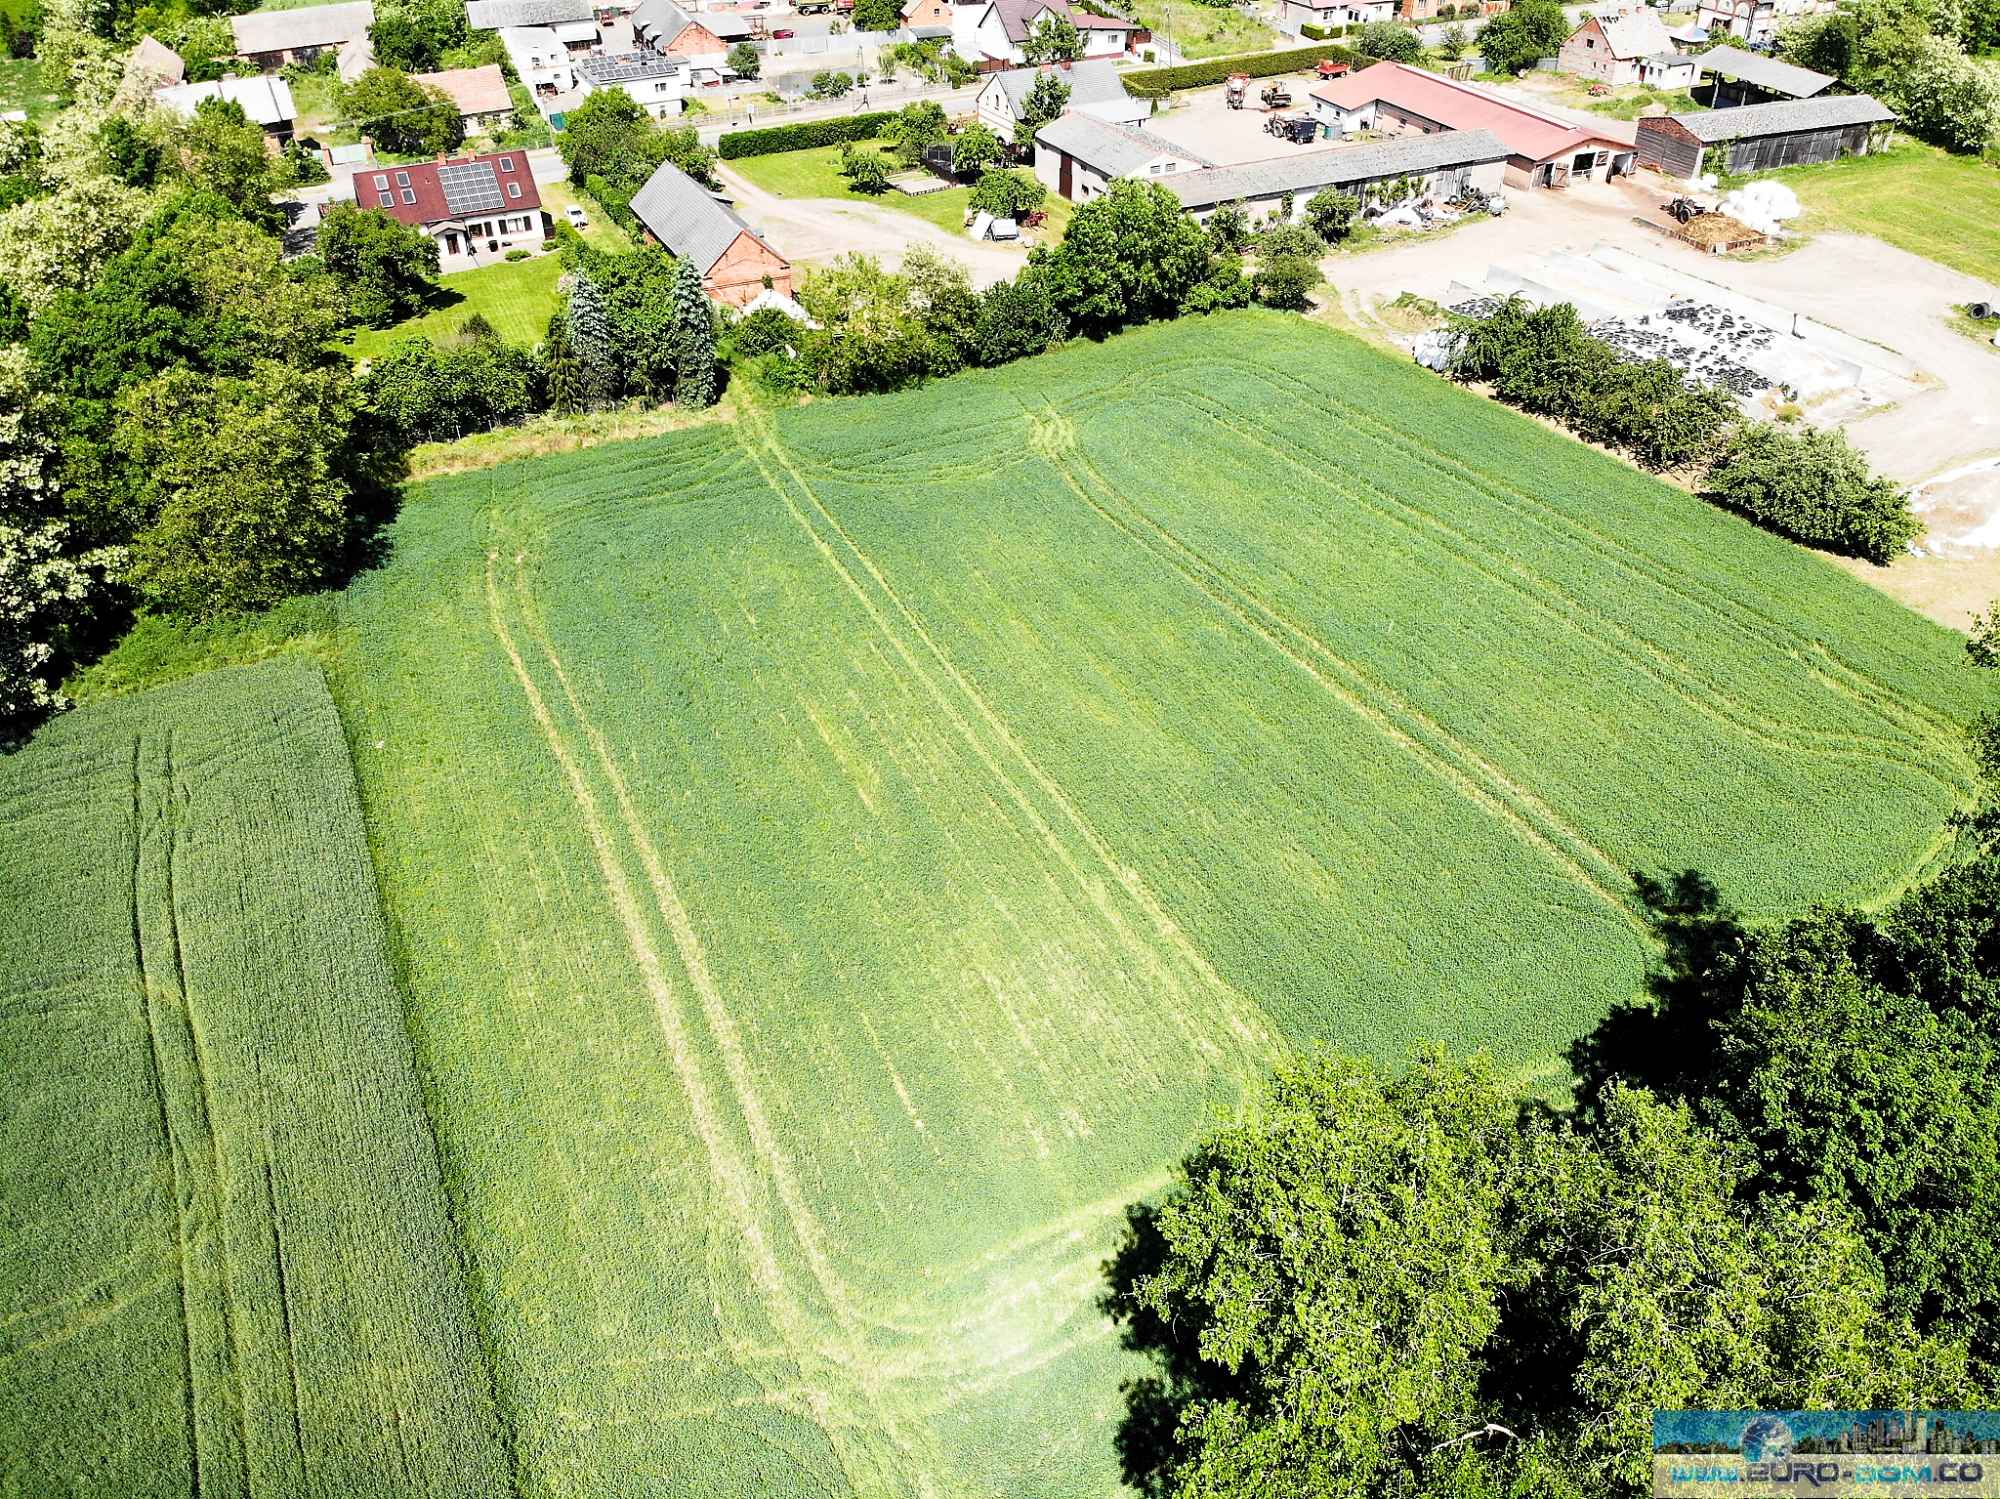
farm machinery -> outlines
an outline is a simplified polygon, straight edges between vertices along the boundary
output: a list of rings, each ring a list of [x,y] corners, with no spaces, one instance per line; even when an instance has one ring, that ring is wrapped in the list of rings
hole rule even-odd
[[[1288,108],[1292,102],[1292,96],[1288,87],[1282,81],[1273,81],[1265,86],[1260,93],[1260,99],[1267,110],[1276,111]]]
[[[1230,109],[1240,110],[1243,106],[1250,75],[1238,73],[1230,75],[1226,81],[1226,91],[1225,96],[1227,105]]]
[[[1317,123],[1310,114],[1302,113],[1285,114],[1273,113],[1265,124],[1266,132],[1295,144],[1309,144],[1317,135]]]

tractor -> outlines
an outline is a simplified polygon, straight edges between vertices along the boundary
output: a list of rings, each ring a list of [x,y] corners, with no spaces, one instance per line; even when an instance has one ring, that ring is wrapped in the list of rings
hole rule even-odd
[[[1318,132],[1316,122],[1310,114],[1289,114],[1273,113],[1265,125],[1266,132],[1296,144],[1309,144]]]
[[[1292,96],[1287,86],[1283,82],[1275,81],[1266,85],[1261,92],[1260,97],[1265,108],[1270,111],[1277,111],[1289,107],[1292,101]]]
[[[1231,110],[1240,110],[1243,106],[1249,78],[1247,74],[1238,73],[1227,76],[1226,85],[1226,103]]]

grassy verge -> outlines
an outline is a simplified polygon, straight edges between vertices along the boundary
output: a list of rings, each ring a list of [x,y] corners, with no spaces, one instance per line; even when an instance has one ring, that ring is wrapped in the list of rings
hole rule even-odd
[[[782,197],[798,199],[819,198],[865,203],[909,214],[954,234],[962,232],[971,196],[971,187],[956,187],[917,197],[890,190],[878,195],[855,192],[838,171],[840,147],[833,146],[744,158],[726,164],[757,186]],[[1059,240],[1073,211],[1072,205],[1051,193],[1042,206],[1048,215],[1044,242]]]
[[[1839,230],[1867,234],[2000,287],[2000,166],[1975,158],[1953,155],[1921,143],[1902,141],[1887,152],[1820,165],[1787,169],[1771,174],[1797,191],[1806,211],[1802,227],[1808,230]]]
[[[1279,41],[1278,33],[1250,13],[1232,6],[1216,7],[1189,0],[1139,0],[1134,8],[1137,18],[1155,34],[1156,45],[1170,40],[1176,52],[1190,62],[1271,47]]]
[[[31,121],[39,121],[51,114],[59,107],[60,100],[43,86],[36,59],[0,59],[0,111],[23,110]]]

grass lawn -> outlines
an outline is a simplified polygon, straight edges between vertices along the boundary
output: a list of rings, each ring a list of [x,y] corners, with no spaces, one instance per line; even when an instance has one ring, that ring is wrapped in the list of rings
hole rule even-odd
[[[440,292],[431,310],[387,329],[363,329],[354,336],[349,351],[355,359],[375,357],[412,333],[440,341],[453,333],[474,313],[482,314],[506,342],[526,348],[539,342],[558,303],[557,282],[562,271],[559,257],[551,252],[527,259],[448,274],[440,278]],[[590,221],[583,238],[603,249],[620,253],[632,249],[631,239],[596,203],[564,182],[540,184],[544,206],[559,223],[570,204],[582,204]]]
[[[1786,169],[1768,174],[1791,185],[1805,207],[1804,229],[1835,229],[1867,234],[2000,287],[2000,176],[2000,165],[1905,139],[1883,154],[1852,157],[1828,164]]]
[[[31,121],[40,121],[55,111],[59,105],[58,98],[46,90],[41,81],[38,62],[34,59],[8,59],[0,59],[0,110],[24,110]]]
[[[1189,0],[1135,0],[1136,17],[1154,33],[1157,43],[1170,43],[1186,59],[1194,61],[1269,48],[1280,39],[1276,31],[1250,13],[1232,6],[1216,7]]]
[[[513,1481],[406,1486],[427,1496],[1066,1499],[1117,1494],[1121,1384],[1140,1372],[1099,1310],[1104,1255],[1131,1205],[1276,1056],[1318,1042],[1399,1061],[1420,1038],[1491,1050],[1514,1075],[1561,1080],[1563,1048],[1640,989],[1657,953],[1631,873],[1701,869],[1753,920],[1890,894],[1938,862],[1945,820],[1975,783],[1962,732],[1982,693],[1959,639],[1793,545],[1394,357],[1291,316],[1249,311],[1165,324],[891,396],[830,400],[424,483],[399,510],[381,563],[340,594],[324,665],[353,764],[366,829],[325,847],[374,868],[404,1007],[372,1002],[422,1079],[465,1271],[437,1294],[473,1292]],[[262,1247],[256,1143],[236,1070],[215,1079],[228,1133],[157,1144],[153,1171],[99,1180],[87,1108],[151,1118],[140,1013],[181,1021],[165,929],[175,891],[191,963],[208,964],[233,905],[278,889],[310,902],[315,845],[262,831],[290,802],[248,782],[239,744],[291,701],[274,692],[271,711],[172,738],[172,776],[223,778],[207,802],[172,798],[163,732],[145,737],[135,798],[131,702],[79,708],[50,752],[1,765],[1,884],[39,918],[0,958],[17,1002],[3,1060],[66,1091],[23,1132],[44,1173],[0,1176],[0,1218],[36,1229],[31,1333],[72,1371],[28,1407],[42,1438],[20,1492],[67,1493],[132,1449],[121,1405],[171,1411],[184,1381],[203,1441],[225,1442],[239,1413],[275,1470],[287,1407],[271,1275],[217,1278],[210,1178],[232,1181],[229,1253]],[[417,1396],[396,1412],[424,1453],[488,1450],[386,1308],[367,1353]],[[171,1253],[178,1160],[201,1341],[183,1345]],[[295,1095],[285,1064],[350,1065],[316,1030],[265,1063],[275,1108]],[[88,812],[30,819],[35,787],[88,777]],[[227,949],[290,973],[303,959],[261,926]],[[211,1315],[219,1286],[242,1300],[235,1381]],[[196,1020],[214,1048],[226,989],[195,968]],[[335,1034],[354,1000],[330,983],[298,992]],[[177,1121],[201,1076],[176,1066],[159,1085]],[[41,1200],[45,1180],[90,1196],[64,1221]],[[223,1491],[227,1447],[209,1446],[200,1491]],[[104,981],[73,993],[82,956],[101,950]],[[184,1462],[146,1494],[189,1499]],[[188,684],[151,722],[210,701]],[[380,1446],[385,1422],[361,1408],[355,1436]],[[336,1337],[311,1299],[301,1339]],[[127,1067],[63,1065],[124,1046]],[[314,1162],[278,1158],[281,1189]],[[315,935],[342,917],[308,905]]]
[[[759,187],[785,198],[828,198],[865,203],[909,214],[955,234],[963,232],[971,187],[956,187],[920,196],[902,194],[893,189],[878,195],[855,192],[837,170],[841,147],[833,146],[744,158],[724,163]],[[1058,240],[1073,211],[1072,205],[1051,192],[1042,206],[1049,215],[1043,242]]]

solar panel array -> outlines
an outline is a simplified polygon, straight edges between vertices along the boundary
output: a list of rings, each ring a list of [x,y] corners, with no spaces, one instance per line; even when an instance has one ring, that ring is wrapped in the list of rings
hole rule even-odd
[[[455,217],[470,213],[500,209],[505,201],[491,162],[480,161],[455,165],[441,166],[438,170],[438,179],[445,198],[447,210]]]

